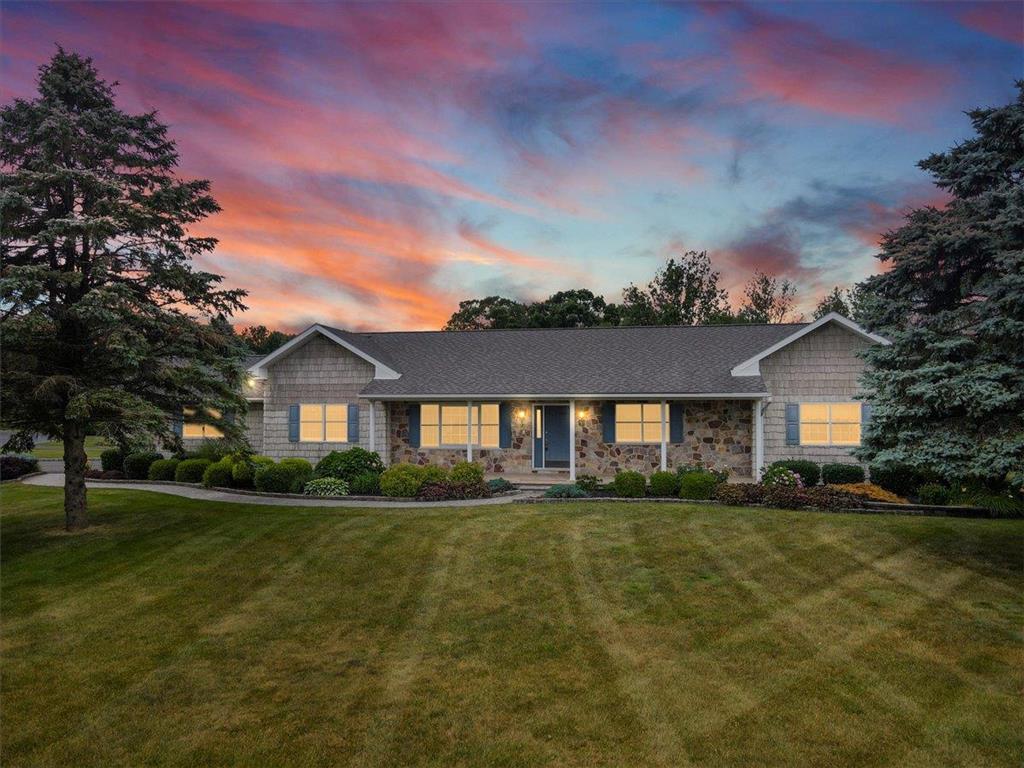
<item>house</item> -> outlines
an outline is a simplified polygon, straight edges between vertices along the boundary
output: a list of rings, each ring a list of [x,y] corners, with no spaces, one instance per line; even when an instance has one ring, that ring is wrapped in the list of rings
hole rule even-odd
[[[254,450],[276,458],[300,456],[314,461],[329,452],[357,445],[378,453],[386,464],[405,462],[448,465],[464,460],[479,461],[489,473],[563,473],[572,480],[581,472],[606,477],[626,468],[648,472],[693,463],[728,469],[735,477],[759,477],[760,468],[780,458],[807,458],[820,462],[855,462],[849,450],[857,445],[871,409],[857,400],[863,363],[858,354],[868,345],[888,342],[836,313],[802,324],[360,333],[315,324],[249,368],[247,430]],[[205,436],[185,419],[185,442]]]

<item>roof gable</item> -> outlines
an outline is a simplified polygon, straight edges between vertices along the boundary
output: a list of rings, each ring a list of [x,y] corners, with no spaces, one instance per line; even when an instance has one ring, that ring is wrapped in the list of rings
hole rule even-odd
[[[346,349],[375,367],[375,379],[388,380],[399,379],[402,374],[381,359],[382,355],[372,353],[377,351],[368,343],[355,344],[350,333],[318,324],[314,324],[282,346],[258,360],[249,367],[249,371],[256,376],[267,377],[267,366],[300,348],[316,335],[322,336]]]

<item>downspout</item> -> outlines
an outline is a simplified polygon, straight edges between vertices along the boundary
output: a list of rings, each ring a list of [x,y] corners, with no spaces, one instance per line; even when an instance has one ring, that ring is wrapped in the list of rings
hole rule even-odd
[[[666,413],[667,405],[665,399],[660,402],[661,440],[660,465],[661,471],[667,471],[667,442]]]

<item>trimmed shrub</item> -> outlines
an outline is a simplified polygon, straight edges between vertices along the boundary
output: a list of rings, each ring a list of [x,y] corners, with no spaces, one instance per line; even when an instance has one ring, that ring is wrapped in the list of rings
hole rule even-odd
[[[763,473],[761,484],[767,487],[773,487],[778,486],[796,488],[803,487],[803,482],[801,476],[795,472],[787,468],[776,465],[772,465]]]
[[[107,480],[121,480],[126,478],[123,472],[119,470],[105,470],[100,473],[100,479]]]
[[[450,481],[454,483],[482,484],[484,480],[484,471],[482,466],[475,462],[462,461],[453,466],[449,474]]]
[[[232,465],[228,457],[222,459],[209,465],[204,472],[202,480],[203,485],[208,488],[215,487],[230,487],[232,484]]]
[[[818,465],[814,462],[807,460],[795,459],[777,461],[771,464],[768,469],[779,467],[790,470],[799,476],[803,487],[811,487],[817,485],[821,477],[821,471]]]
[[[821,466],[821,474],[822,482],[827,485],[862,483],[865,478],[865,471],[860,465],[852,464],[830,463]]]
[[[627,498],[641,498],[645,495],[646,485],[646,481],[644,477],[639,471],[622,471],[617,473],[611,483],[612,489],[616,496]]]
[[[341,479],[333,477],[319,477],[306,482],[302,492],[306,495],[313,496],[346,496],[349,492],[349,486],[347,482]]]
[[[679,477],[679,486],[678,497],[685,499],[704,500],[713,498],[716,487],[720,485],[716,475],[707,471],[700,470],[687,473]]]
[[[379,475],[384,471],[384,465],[379,455],[359,447],[353,447],[343,451],[332,451],[318,461],[314,470],[314,478],[327,477],[338,478],[350,483],[355,476],[365,473],[375,473]]]
[[[903,497],[915,496],[918,488],[927,483],[937,483],[940,479],[936,474],[901,464],[889,464],[885,465],[871,465],[870,470],[870,478],[871,482],[891,492]]]
[[[449,479],[443,481],[426,483],[418,490],[416,498],[423,501],[440,501],[485,498],[491,495],[490,490],[484,482],[460,482]]]
[[[253,455],[239,458],[232,464],[232,483],[235,487],[249,489],[254,488],[254,479],[257,469],[261,466],[268,466],[274,463],[273,459],[265,456]]]
[[[425,465],[420,467],[422,475],[423,483],[434,482],[442,482],[448,479],[449,475],[447,468],[436,465]]]
[[[254,485],[257,491],[272,493],[301,493],[305,485],[312,477],[312,467],[309,462],[301,459],[286,459],[276,464],[258,466],[254,476]]]
[[[383,472],[380,477],[380,487],[383,495],[393,497],[414,498],[426,481],[425,472],[425,467],[409,464],[398,464],[390,467]],[[443,477],[438,480],[431,480],[431,482],[439,482]]]
[[[20,454],[2,454],[0,457],[0,479],[13,479],[38,471],[39,467],[37,459],[33,456]]]
[[[577,476],[575,485],[584,491],[589,494],[596,492],[601,485],[601,481],[597,476],[589,474],[582,474]]]
[[[313,465],[305,459],[299,458],[285,458],[280,461],[279,464],[286,467],[294,473],[294,479],[288,492],[297,494],[301,493],[306,483],[313,478]]]
[[[198,483],[202,481],[206,468],[213,463],[209,459],[201,458],[193,458],[180,461],[176,468],[174,479],[179,482],[192,483]]]
[[[381,494],[380,483],[381,474],[374,472],[363,472],[353,477],[350,483],[350,493],[354,495],[359,495],[376,496]]]
[[[713,498],[724,504],[739,506],[753,504],[759,504],[763,502],[765,490],[763,486],[751,483],[721,483],[714,488]]]
[[[715,476],[719,483],[723,483],[727,481],[729,474],[728,468],[719,470],[712,467],[707,467],[699,463],[693,464],[686,464],[678,466],[675,471],[678,477],[694,472],[708,472]]]
[[[680,486],[680,476],[673,472],[663,471],[653,472],[650,478],[650,492],[652,496],[661,497],[674,497],[678,494]]]
[[[586,498],[589,494],[575,484],[556,484],[548,488],[543,495],[547,498],[565,498],[569,499],[582,498]]]
[[[504,478],[495,478],[490,480],[486,483],[492,494],[505,493],[514,490],[514,485]]]
[[[789,509],[813,508],[828,511],[840,511],[844,509],[857,508],[863,506],[858,497],[839,489],[835,486],[825,486],[806,488],[781,486],[777,485],[764,488],[764,503],[774,507]]]
[[[170,459],[160,459],[153,462],[150,466],[147,475],[147,479],[157,481],[171,481],[175,479],[176,469],[180,461],[171,457]]]
[[[100,455],[101,468],[104,470],[115,470],[122,471],[125,457],[123,451],[119,448],[110,448],[103,451]]]
[[[162,458],[160,453],[153,451],[140,451],[129,454],[124,458],[123,471],[127,478],[132,479],[147,479],[149,468],[154,462]]]
[[[951,496],[950,489],[940,484],[934,483],[926,483],[918,488],[917,495],[920,503],[941,506],[949,503]]]

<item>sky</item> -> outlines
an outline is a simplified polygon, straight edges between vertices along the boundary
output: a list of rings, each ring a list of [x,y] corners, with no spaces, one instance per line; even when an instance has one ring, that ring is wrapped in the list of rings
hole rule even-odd
[[[226,285],[248,289],[248,310],[235,321],[295,330],[315,321],[359,330],[438,329],[463,299],[496,294],[529,300],[583,286],[618,302],[624,285],[646,283],[668,257],[706,249],[736,303],[755,269],[793,280],[805,312],[834,285],[849,285],[878,270],[877,239],[912,207],[946,200],[915,163],[971,135],[966,109],[1010,102],[1015,78],[1023,77],[1024,3],[394,3],[4,3],[0,6],[0,100],[33,96],[37,69],[61,46],[93,58],[103,78],[118,82],[117,103],[130,112],[157,110],[179,146],[182,176],[208,178],[223,210],[194,231],[221,241],[201,266],[224,275]]]

